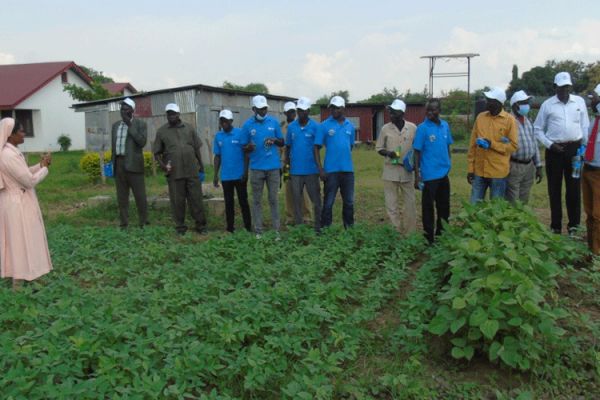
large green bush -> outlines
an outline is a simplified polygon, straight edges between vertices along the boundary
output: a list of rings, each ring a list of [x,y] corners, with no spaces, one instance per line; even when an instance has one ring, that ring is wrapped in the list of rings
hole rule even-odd
[[[100,157],[98,153],[94,152],[90,152],[84,154],[80,160],[80,168],[87,176],[91,182],[97,182],[101,178],[100,161]],[[153,155],[151,151],[144,151],[144,168],[146,177],[152,173]],[[111,151],[107,151],[103,153],[104,159],[104,163],[107,163],[111,161]]]
[[[521,205],[513,206],[503,200],[472,205],[467,204],[441,238],[434,252],[432,261],[440,274],[442,286],[434,297],[434,316],[428,324],[429,332],[438,335],[447,335],[453,346],[450,354],[455,358],[471,359],[476,352],[484,352],[492,361],[498,359],[513,368],[527,370],[540,363],[558,344],[565,331],[559,322],[570,314],[557,305],[557,279],[563,272],[561,265],[565,263],[573,264],[583,255],[584,247],[579,243],[548,231],[531,211]]]

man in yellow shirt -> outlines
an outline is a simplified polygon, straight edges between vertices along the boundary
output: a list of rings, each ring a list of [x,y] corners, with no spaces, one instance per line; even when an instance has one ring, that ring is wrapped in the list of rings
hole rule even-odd
[[[468,183],[472,185],[471,198],[471,203],[483,200],[489,186],[491,198],[505,198],[506,180],[510,170],[510,156],[517,148],[518,129],[514,117],[503,110],[503,105],[506,100],[506,95],[503,89],[496,87],[484,93],[487,105],[487,111],[481,113],[477,116],[472,132],[468,154],[468,173],[467,177]]]

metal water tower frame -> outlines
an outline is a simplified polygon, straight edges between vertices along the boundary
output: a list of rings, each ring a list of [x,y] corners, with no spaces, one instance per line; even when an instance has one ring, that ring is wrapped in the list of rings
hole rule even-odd
[[[429,94],[431,98],[433,95],[433,86],[434,78],[444,78],[467,77],[467,100],[470,104],[470,87],[471,65],[471,59],[480,55],[477,53],[464,53],[460,54],[434,55],[425,56],[421,56],[422,59],[429,59]],[[459,72],[434,72],[437,59],[444,59],[448,60],[454,58],[467,58],[467,71]],[[467,123],[469,123],[470,115],[471,111],[469,106],[468,108],[467,119]]]

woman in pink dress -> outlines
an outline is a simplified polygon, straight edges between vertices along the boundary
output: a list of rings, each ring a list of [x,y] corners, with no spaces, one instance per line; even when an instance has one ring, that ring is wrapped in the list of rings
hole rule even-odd
[[[18,149],[18,145],[24,143],[25,133],[22,125],[11,118],[4,118],[0,122],[0,278],[13,278],[13,288],[16,289],[21,286],[24,280],[31,281],[49,272],[52,268],[42,216],[34,187],[47,176],[52,157],[48,154],[43,156],[40,163],[31,167],[27,166],[24,156]]]

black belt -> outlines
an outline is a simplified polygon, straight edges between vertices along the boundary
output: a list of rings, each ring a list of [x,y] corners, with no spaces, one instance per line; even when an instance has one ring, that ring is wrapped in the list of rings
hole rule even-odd
[[[526,161],[519,160],[511,158],[511,161],[514,162],[521,164],[526,164],[524,165],[530,164],[533,160],[533,158]]]
[[[552,142],[562,145],[566,145],[581,144],[581,140],[574,140],[576,141],[560,142]]]
[[[588,164],[584,164],[584,169],[590,171],[600,171],[600,167],[593,166]]]

